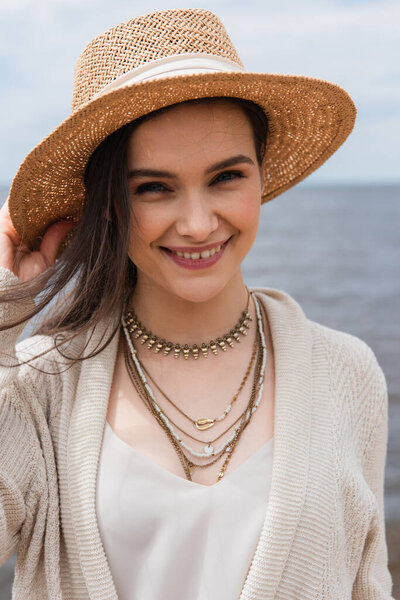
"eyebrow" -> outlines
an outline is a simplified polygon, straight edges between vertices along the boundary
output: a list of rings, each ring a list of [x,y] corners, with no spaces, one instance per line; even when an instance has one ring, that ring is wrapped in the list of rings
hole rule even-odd
[[[205,172],[207,174],[242,163],[254,165],[254,163],[251,158],[244,155],[236,155],[210,166]],[[172,178],[176,177],[176,174],[166,171],[162,170],[141,168],[142,169],[133,169],[128,172],[128,179],[135,177],[155,177]]]

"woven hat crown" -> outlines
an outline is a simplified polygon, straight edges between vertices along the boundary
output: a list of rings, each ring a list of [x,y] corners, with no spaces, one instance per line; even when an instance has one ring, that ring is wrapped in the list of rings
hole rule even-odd
[[[179,9],[156,12],[129,20],[110,29],[93,39],[86,47],[79,58],[75,69],[72,108],[73,113],[92,100],[95,95],[117,78],[132,70],[149,62],[172,55],[190,53],[204,53],[228,59],[242,66],[241,61],[222,23],[217,16],[207,10],[197,9]]]

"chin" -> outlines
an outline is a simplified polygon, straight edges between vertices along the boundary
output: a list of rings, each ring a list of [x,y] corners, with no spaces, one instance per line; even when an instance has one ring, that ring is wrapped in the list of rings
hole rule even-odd
[[[177,297],[183,300],[194,303],[201,303],[209,301],[224,289],[226,282],[218,282],[207,284],[203,281],[200,281],[183,284],[182,287],[173,287],[170,291]]]

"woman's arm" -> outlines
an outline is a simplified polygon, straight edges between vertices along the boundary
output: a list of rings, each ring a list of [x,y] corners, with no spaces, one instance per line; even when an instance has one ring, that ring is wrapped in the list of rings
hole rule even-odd
[[[13,553],[21,539],[24,538],[25,547],[32,543],[31,553],[35,551],[34,546],[40,547],[45,520],[37,520],[37,514],[45,507],[46,489],[43,465],[43,459],[40,455],[40,445],[35,435],[33,425],[27,418],[20,402],[18,385],[13,385],[6,389],[2,389],[0,393],[0,565],[4,564]],[[27,532],[27,536],[23,536],[23,530]]]
[[[374,497],[375,510],[370,521],[368,533],[366,538],[361,560],[353,587],[352,600],[391,600],[392,580],[388,567],[388,555],[385,531],[384,504],[384,480],[388,435],[388,396],[386,380],[382,370],[371,350],[369,363],[364,376],[364,384],[366,389],[377,398],[375,413],[368,416],[366,422],[369,426],[363,453],[363,471],[364,477]]]
[[[40,554],[46,523],[48,488],[45,460],[41,445],[50,443],[47,419],[50,393],[41,372],[28,364],[12,367],[22,361],[39,354],[46,344],[38,343],[40,336],[28,339],[18,345],[17,340],[24,328],[24,322],[17,326],[7,328],[0,332],[0,565],[6,561],[20,542],[18,558],[21,563],[28,557],[31,566],[41,559]],[[0,289],[31,280],[43,272],[55,262],[58,248],[64,236],[73,226],[72,221],[60,221],[49,226],[43,237],[39,251],[32,251],[15,230],[10,218],[7,200],[0,209]],[[35,306],[34,299],[27,298],[20,302],[0,302],[0,324],[8,325],[23,319]],[[38,362],[46,369],[52,363],[45,357]],[[26,578],[30,577],[33,573],[26,573]]]
[[[13,553],[20,539],[20,530],[26,520],[31,521],[39,507],[43,481],[39,474],[41,463],[40,448],[33,423],[29,417],[29,409],[24,400],[28,394],[39,395],[45,392],[39,389],[30,372],[36,372],[25,365],[13,368],[9,366],[18,362],[16,350],[17,340],[24,328],[24,324],[0,332],[0,495],[0,565],[4,563]],[[0,323],[14,320],[23,315],[33,301],[27,301],[21,304],[0,303]],[[3,289],[12,284],[18,282],[18,278],[9,270],[0,266],[0,287]]]

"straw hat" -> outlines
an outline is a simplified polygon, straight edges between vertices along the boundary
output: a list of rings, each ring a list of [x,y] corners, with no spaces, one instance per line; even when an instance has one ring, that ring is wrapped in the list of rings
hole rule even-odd
[[[345,140],[354,126],[356,109],[348,93],[335,84],[310,77],[247,72],[244,67],[221,21],[210,11],[199,9],[179,9],[159,11],[132,19],[108,30],[89,43],[79,58],[75,70],[71,115],[30,152],[21,165],[12,183],[9,199],[9,210],[14,227],[33,250],[39,248],[42,235],[50,224],[67,217],[78,222],[82,214],[85,191],[83,176],[88,159],[99,144],[112,132],[131,121],[152,111],[178,102],[202,97],[231,96],[250,100],[261,106],[268,117],[270,130],[265,160],[265,185],[262,202],[270,200],[305,178],[331,156]]]

